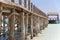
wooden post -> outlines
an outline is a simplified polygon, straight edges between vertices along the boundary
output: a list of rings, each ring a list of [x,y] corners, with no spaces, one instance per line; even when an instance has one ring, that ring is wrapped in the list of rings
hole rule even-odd
[[[32,3],[31,2],[31,12],[33,9]]]
[[[25,40],[27,40],[27,36],[28,30],[28,14],[26,14],[26,18],[25,25]]]
[[[31,11],[33,11],[33,5],[32,7],[33,4],[31,2]]]
[[[0,3],[0,34],[2,31],[1,26],[2,28],[2,7]]]
[[[43,19],[41,17],[41,31],[43,28]]]
[[[41,29],[41,20],[39,16],[39,26]]]
[[[12,0],[10,1],[14,3],[15,1],[16,0]]]
[[[12,14],[9,18],[9,40],[15,40],[14,36],[14,32],[15,20],[15,13],[14,15],[15,11],[13,11],[13,16]],[[13,20],[12,21],[12,19],[13,19]]]
[[[28,0],[28,10],[30,10],[30,0]]]
[[[27,4],[27,0],[24,0],[24,6],[26,9]]]
[[[40,25],[39,16],[38,19],[38,32],[40,32]]]
[[[33,5],[33,11],[35,14],[35,5]]]
[[[33,16],[31,14],[31,40],[33,37]]]
[[[21,40],[25,40],[25,25],[24,20],[25,16],[24,18],[24,11],[22,14],[21,26],[21,31],[22,29],[21,36]]]
[[[19,0],[19,4],[22,5],[22,0]]]

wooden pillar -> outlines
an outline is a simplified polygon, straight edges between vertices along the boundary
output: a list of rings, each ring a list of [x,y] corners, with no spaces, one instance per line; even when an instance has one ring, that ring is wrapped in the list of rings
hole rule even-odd
[[[25,19],[24,14],[26,13],[22,12],[22,16],[21,25],[21,31],[22,29],[21,34],[21,40],[25,40],[25,28],[24,17]]]
[[[39,16],[39,26],[41,29],[41,20]]]
[[[12,0],[10,1],[14,3],[15,1],[16,0]]]
[[[19,0],[19,4],[22,5],[22,0]]]
[[[10,16],[9,19],[9,40],[15,40],[14,36],[14,32],[15,20],[15,13],[14,15],[15,11],[11,12],[14,14]],[[13,20],[12,21],[12,19],[13,19]]]
[[[24,6],[26,9],[27,4],[27,0],[24,0]]]
[[[33,37],[33,15],[31,15],[31,40]]]
[[[33,11],[33,4],[31,2],[31,11]]]
[[[43,29],[45,29],[45,19],[42,20],[44,21],[43,24],[44,22],[43,27],[44,25]]]
[[[26,14],[26,18],[25,25],[25,40],[27,40],[28,28],[28,14]]]
[[[43,26],[42,30],[43,28],[44,30],[44,19],[42,20]]]
[[[38,19],[38,34],[40,31],[40,25],[39,16]]]
[[[2,7],[0,3],[0,34],[2,31],[1,26],[2,28]]]
[[[31,2],[31,11],[33,11],[33,4]]]
[[[33,5],[33,11],[35,14],[35,5]]]
[[[41,22],[42,26],[41,24],[41,31],[43,28],[43,19],[41,18],[42,19]]]
[[[28,10],[30,10],[30,0],[28,0]]]
[[[42,31],[42,29],[43,25],[42,27],[43,22],[42,24],[42,18],[40,18],[40,34]]]

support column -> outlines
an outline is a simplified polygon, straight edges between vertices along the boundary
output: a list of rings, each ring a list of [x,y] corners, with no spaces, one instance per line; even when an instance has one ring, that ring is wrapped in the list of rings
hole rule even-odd
[[[24,6],[26,9],[27,4],[27,0],[24,0]]]
[[[15,1],[16,0],[12,0],[10,1],[14,3]]]
[[[42,21],[41,19],[42,26],[41,24],[41,31],[43,28],[43,19],[41,17]]]
[[[31,40],[33,37],[33,16],[31,14]]]
[[[0,3],[0,35],[2,31],[1,26],[2,28],[2,7]]]
[[[40,32],[40,22],[39,24],[40,20],[39,22],[39,16],[38,18],[38,32]]]
[[[13,12],[13,16],[12,14],[9,18],[9,40],[15,40],[14,34],[14,30],[15,22],[15,14],[14,13],[16,12]]]
[[[25,28],[24,17],[25,19],[24,15],[25,13],[23,11],[22,15],[21,26],[21,31],[22,29],[21,36],[21,40],[25,40]]]
[[[30,10],[30,0],[28,0],[28,10]]]
[[[33,13],[33,4],[31,2],[31,10]]]
[[[28,28],[28,14],[26,14],[26,18],[25,27],[25,40],[27,40]]]
[[[43,30],[44,28],[44,19],[42,20],[43,22]]]
[[[19,0],[19,4],[22,5],[22,0]]]

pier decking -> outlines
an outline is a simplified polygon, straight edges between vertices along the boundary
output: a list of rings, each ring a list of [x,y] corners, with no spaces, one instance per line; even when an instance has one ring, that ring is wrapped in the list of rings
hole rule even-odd
[[[46,14],[40,10],[34,5],[29,1],[31,0],[24,0],[24,3],[22,7],[22,0],[19,0],[18,4],[15,3],[15,0],[0,0],[0,35],[2,32],[4,36],[5,35],[7,34],[8,38],[7,40],[27,40],[27,36],[29,36],[30,34],[31,39],[39,33],[40,33],[40,31],[47,27],[48,23],[48,18]],[[6,23],[6,18],[7,20],[8,23]],[[27,4],[28,2],[28,6]],[[3,26],[2,24],[3,22]],[[7,28],[7,32],[6,30]],[[27,9],[27,7],[28,7],[28,8]]]

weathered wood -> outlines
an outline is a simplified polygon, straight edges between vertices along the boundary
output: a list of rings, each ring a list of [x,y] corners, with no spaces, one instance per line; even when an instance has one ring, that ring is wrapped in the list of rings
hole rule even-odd
[[[6,13],[10,13],[12,11],[8,10],[3,10],[2,12]]]
[[[2,28],[2,8],[4,7],[0,6],[0,34],[2,31],[1,26]],[[0,5],[1,5],[1,4],[0,3]]]
[[[25,14],[25,40],[27,40],[28,30],[28,14]]]
[[[19,24],[18,26],[20,26],[21,29],[20,31],[21,31],[19,35],[19,38],[18,38],[19,40],[27,40],[27,34],[28,32],[27,31],[29,31],[29,34],[31,34],[31,40],[33,38],[33,35],[35,30],[35,34],[39,32],[40,27],[42,28],[41,30],[43,29],[43,18],[44,20],[46,19],[47,22],[47,18],[46,15],[40,10],[36,6],[34,7],[32,3],[30,4],[30,0],[28,0],[28,5],[27,5],[27,0],[23,0],[24,1],[24,4],[23,5],[24,5],[24,7],[21,6],[22,5],[22,0],[19,0],[19,4],[18,5],[14,3],[15,0],[11,0],[11,3],[8,3],[4,1],[4,2],[2,2],[2,5],[3,5],[4,9],[2,11],[1,8],[2,6],[0,7],[0,22],[1,23],[0,26],[2,26],[2,15],[4,15],[5,16],[8,15],[9,18],[9,40],[16,40],[15,37],[14,37],[15,35],[14,35],[14,27],[15,27],[15,15],[20,23]],[[28,6],[28,10],[26,9],[27,7]],[[41,16],[42,20],[40,19]],[[41,23],[42,25],[40,26]],[[5,21],[5,18],[4,18]],[[47,23],[46,23],[47,26]],[[45,27],[45,24],[44,24]],[[21,4],[19,5],[19,4]],[[35,17],[33,18],[33,17]],[[44,18],[46,18],[44,19]],[[5,26],[5,24],[4,25]],[[30,24],[28,25],[28,24]],[[28,28],[29,27],[29,29]],[[12,3],[13,2],[13,3]],[[5,10],[4,9],[5,9]],[[40,20],[41,20],[41,21]],[[44,21],[45,22],[45,21]]]
[[[25,40],[25,25],[24,20],[25,16],[24,18],[24,12],[22,12],[22,16],[21,25],[21,31],[22,29],[21,35],[21,39],[20,37],[21,40]]]
[[[30,0],[28,0],[28,10],[30,10]]]
[[[26,9],[27,5],[27,0],[24,0],[24,6]]]
[[[33,13],[33,4],[31,2],[31,10]]]
[[[19,0],[19,4],[22,5],[22,0]]]
[[[9,40],[15,40],[14,36],[14,32],[15,20],[15,15],[12,15],[9,17]],[[14,14],[14,12],[12,13]],[[12,19],[13,19],[13,20],[12,21]]]
[[[38,16],[38,34],[40,31],[40,20]]]
[[[31,40],[33,37],[33,15],[31,15]]]
[[[16,0],[12,0],[10,1],[14,3],[15,1]]]

